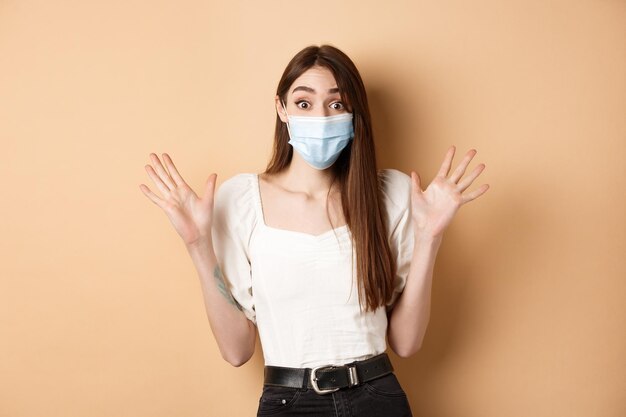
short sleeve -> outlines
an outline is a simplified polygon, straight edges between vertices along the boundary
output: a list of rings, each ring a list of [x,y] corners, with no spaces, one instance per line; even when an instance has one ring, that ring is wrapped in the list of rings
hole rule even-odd
[[[378,174],[385,206],[387,210],[387,216],[390,250],[396,262],[396,272],[393,283],[393,293],[391,299],[386,305],[386,310],[390,311],[403,291],[408,277],[414,244],[414,236],[411,217],[411,176],[395,169],[381,169]]]
[[[230,291],[234,299],[238,302],[247,318],[256,325],[256,315],[252,287],[251,266],[248,247],[251,233],[255,221],[254,202],[251,194],[252,190],[250,174],[243,173],[234,176],[224,181],[215,193],[212,226],[212,237],[214,251],[224,279],[225,285]]]

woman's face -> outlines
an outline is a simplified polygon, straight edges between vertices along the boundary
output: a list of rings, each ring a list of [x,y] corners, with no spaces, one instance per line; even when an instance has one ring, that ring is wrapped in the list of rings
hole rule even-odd
[[[288,114],[296,116],[330,116],[347,113],[347,110],[341,99],[334,77],[330,70],[325,67],[315,66],[310,68],[294,81],[287,93],[287,99],[285,103]],[[287,123],[287,118],[283,109],[280,97],[276,95],[276,108],[280,118],[283,122]]]

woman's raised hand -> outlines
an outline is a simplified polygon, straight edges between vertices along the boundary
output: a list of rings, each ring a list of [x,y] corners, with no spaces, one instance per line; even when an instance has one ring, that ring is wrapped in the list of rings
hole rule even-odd
[[[156,154],[151,153],[150,157],[155,168],[150,165],[145,165],[146,170],[156,186],[160,190],[162,197],[157,196],[145,184],[140,184],[140,189],[151,201],[164,210],[169,219],[187,246],[200,242],[212,244],[211,231],[215,185],[217,174],[211,174],[207,180],[203,197],[199,198],[183,179],[177,170],[168,154],[162,154],[167,170],[164,167]]]
[[[461,205],[473,200],[486,192],[489,187],[487,183],[472,192],[462,196],[462,194],[472,183],[485,168],[485,164],[480,164],[465,178],[461,180],[469,163],[477,151],[473,149],[467,152],[465,157],[449,177],[448,176],[455,150],[455,146],[451,146],[448,151],[437,175],[424,192],[420,187],[420,177],[415,171],[411,171],[412,188],[411,193],[412,219],[415,232],[428,237],[441,237],[444,231]]]

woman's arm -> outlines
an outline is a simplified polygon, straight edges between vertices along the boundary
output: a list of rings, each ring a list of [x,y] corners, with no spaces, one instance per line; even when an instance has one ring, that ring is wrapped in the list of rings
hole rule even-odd
[[[397,355],[405,358],[413,355],[421,348],[430,316],[431,292],[434,264],[442,238],[426,236],[415,233],[414,238],[414,249],[406,284],[404,289],[390,313],[387,333],[390,347]]]
[[[208,178],[205,187],[205,194],[200,198],[184,180],[168,154],[163,153],[163,160],[168,169],[167,171],[156,154],[149,153],[154,166],[145,165],[147,172],[162,195],[160,196],[151,191],[146,185],[140,183],[140,189],[150,200],[164,211],[184,242],[199,274],[207,313],[211,327],[223,358],[234,366],[239,366],[248,361],[253,354],[256,337],[256,326],[248,320],[240,305],[235,301],[224,283],[215,254],[212,237],[214,210],[214,194],[217,175],[213,173]],[[222,218],[218,216],[217,222],[222,222]]]
[[[414,235],[414,248],[407,279],[405,287],[390,314],[388,329],[389,344],[400,357],[408,357],[416,353],[421,347],[430,316],[430,309],[432,278],[435,260],[442,238],[443,233],[460,207],[485,193],[489,187],[487,183],[466,195],[462,194],[486,167],[480,163],[466,178],[462,178],[469,163],[476,153],[476,149],[471,149],[453,172],[449,174],[456,147],[450,146],[437,175],[425,191],[421,191],[421,181],[417,172],[411,171],[411,219]]]
[[[254,353],[256,337],[256,327],[244,314],[241,307],[233,297],[226,286],[216,258],[212,243],[209,239],[205,239],[186,246],[193,261],[199,276],[202,289],[205,306],[211,329],[214,335],[223,358],[235,367],[239,367],[248,361]]]

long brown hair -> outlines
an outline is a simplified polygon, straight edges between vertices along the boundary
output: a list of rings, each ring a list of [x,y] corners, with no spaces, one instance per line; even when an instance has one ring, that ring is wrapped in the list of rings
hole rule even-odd
[[[348,56],[336,47],[325,44],[320,46],[311,45],[298,52],[287,65],[278,84],[276,94],[287,103],[287,90],[299,76],[314,65],[328,68],[334,76],[343,102],[347,110],[353,113],[354,137],[345,148],[331,168],[335,179],[340,184],[342,208],[348,227],[351,232],[353,245],[356,255],[360,308],[364,309],[363,296],[365,296],[365,311],[374,310],[390,300],[396,268],[387,239],[386,212],[382,202],[382,196],[379,186],[372,126],[365,88],[357,68]],[[277,114],[276,119],[273,155],[264,172],[268,174],[278,173],[289,166],[293,155],[293,147],[288,144],[289,136],[286,126]]]

